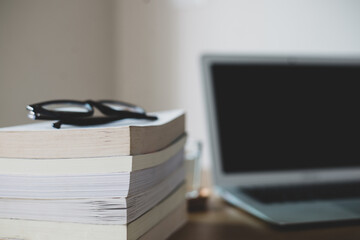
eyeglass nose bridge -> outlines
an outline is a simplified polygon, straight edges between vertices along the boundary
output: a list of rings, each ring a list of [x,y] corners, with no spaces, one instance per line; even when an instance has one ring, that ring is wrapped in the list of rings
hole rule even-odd
[[[116,115],[117,111],[101,103],[100,103],[92,100],[89,100],[85,101],[85,103],[91,105],[89,106],[97,108],[101,113],[103,113],[105,115],[109,116]]]
[[[110,116],[120,116],[126,113],[126,115],[143,116],[147,115],[144,109],[138,106],[123,102],[106,100],[96,101],[90,100],[84,101],[96,108],[102,113],[105,115]],[[123,110],[118,110],[108,106],[105,104],[113,104],[118,105],[126,109]]]

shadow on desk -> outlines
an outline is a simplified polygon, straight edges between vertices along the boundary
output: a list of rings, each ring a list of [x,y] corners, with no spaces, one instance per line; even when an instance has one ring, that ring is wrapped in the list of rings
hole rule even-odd
[[[226,203],[218,197],[214,196],[210,198],[207,210],[202,212],[195,212],[189,213],[189,220],[187,224],[170,237],[170,240],[199,239],[215,240],[248,239],[271,239],[281,240],[286,239],[296,240],[329,239],[340,240],[347,239],[360,239],[360,223],[344,225],[321,225],[297,229],[276,229],[263,222],[243,211]]]

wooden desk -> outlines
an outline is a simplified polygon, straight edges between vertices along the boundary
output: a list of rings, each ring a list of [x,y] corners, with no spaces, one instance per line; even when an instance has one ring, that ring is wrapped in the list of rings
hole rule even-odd
[[[207,211],[194,213],[189,213],[189,220],[186,225],[171,236],[169,240],[189,240],[193,239],[199,240],[203,239],[210,240],[228,240],[235,239],[250,240],[254,239],[279,240],[319,240],[328,239],[345,240],[360,239],[360,224],[344,226],[320,227],[308,229],[288,230],[278,230],[270,227],[265,223],[250,215],[245,212],[234,207],[226,203],[218,197],[214,196],[210,198]]]

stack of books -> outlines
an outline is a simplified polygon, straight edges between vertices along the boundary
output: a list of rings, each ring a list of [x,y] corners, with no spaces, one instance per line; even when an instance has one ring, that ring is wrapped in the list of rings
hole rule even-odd
[[[10,127],[0,129],[0,239],[25,239],[30,240],[69,239],[106,240],[133,239],[165,239],[184,224],[186,220],[184,149],[186,140],[184,111],[179,110],[151,113],[159,118],[155,121],[127,119],[100,126],[84,127],[64,126],[60,129],[54,129],[50,122],[46,122]]]

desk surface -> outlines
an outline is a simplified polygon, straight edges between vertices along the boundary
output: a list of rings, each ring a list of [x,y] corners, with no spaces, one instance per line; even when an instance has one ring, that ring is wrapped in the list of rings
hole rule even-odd
[[[343,226],[322,227],[292,230],[278,230],[270,227],[270,226],[245,212],[234,207],[226,203],[218,197],[213,196],[209,199],[208,206],[208,210],[201,212],[194,212],[189,214],[189,220],[186,225],[171,236],[169,240],[199,239],[214,240],[247,239],[262,239],[273,240],[271,239],[282,240],[288,239],[295,240],[309,240],[332,239],[336,240],[353,239],[360,239],[360,224]]]

